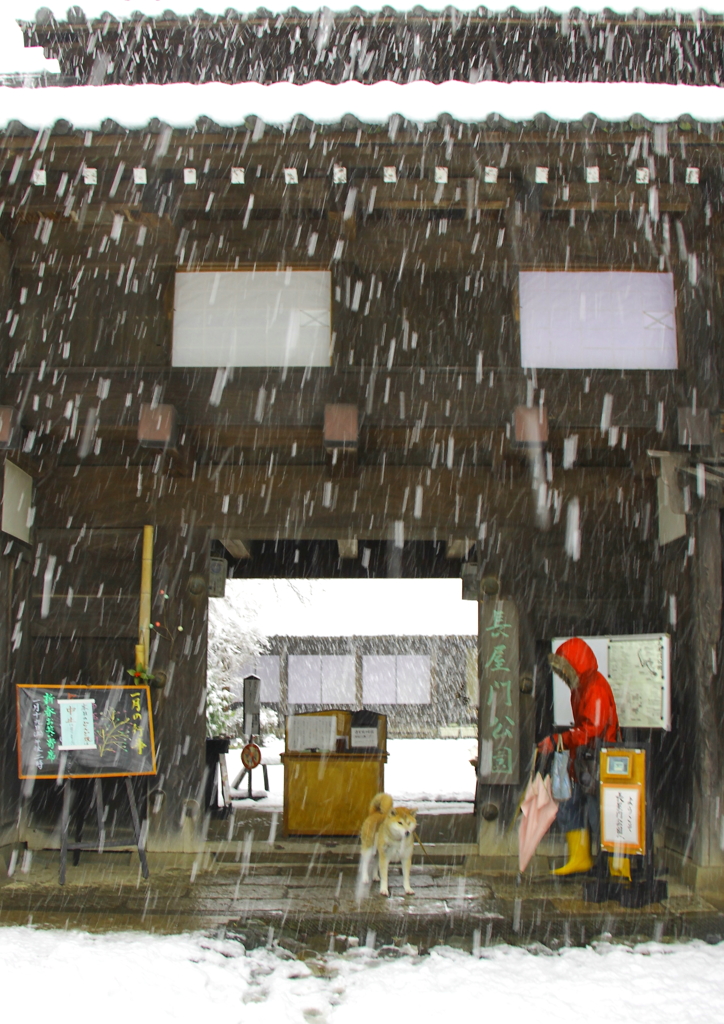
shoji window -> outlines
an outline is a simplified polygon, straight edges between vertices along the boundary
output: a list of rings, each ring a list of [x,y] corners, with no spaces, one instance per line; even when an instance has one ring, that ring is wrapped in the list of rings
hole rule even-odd
[[[430,657],[426,655],[370,655],[363,657],[363,703],[368,704],[425,704],[430,702],[431,682],[431,670]]]
[[[180,367],[329,366],[331,358],[331,276],[329,271],[289,270],[280,271],[177,272],[175,282],[172,364]]]
[[[519,282],[520,302],[521,362],[524,367],[570,369],[676,369],[678,364],[673,274],[664,273],[630,272],[520,272]]]
[[[288,700],[290,704],[352,704],[356,703],[355,684],[355,659],[353,655],[290,655],[288,661]]]

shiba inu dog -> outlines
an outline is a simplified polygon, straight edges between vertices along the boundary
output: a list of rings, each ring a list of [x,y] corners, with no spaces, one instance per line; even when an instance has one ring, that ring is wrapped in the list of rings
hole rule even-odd
[[[410,872],[414,843],[414,835],[416,828],[416,811],[405,807],[396,807],[390,794],[380,793],[375,796],[371,802],[368,816],[363,823],[360,834],[362,846],[360,866],[361,883],[366,884],[369,880],[369,867],[376,854],[378,862],[378,869],[373,877],[380,880],[380,895],[388,896],[388,870],[390,861],[401,861],[404,891],[408,896],[413,894],[410,882]]]

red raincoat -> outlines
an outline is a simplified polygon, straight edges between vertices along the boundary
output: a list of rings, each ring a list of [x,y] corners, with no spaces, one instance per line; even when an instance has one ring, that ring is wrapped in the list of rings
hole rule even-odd
[[[569,730],[560,734],[564,748],[571,752],[571,763],[575,761],[576,749],[600,738],[603,742],[616,742],[619,725],[615,700],[608,681],[598,670],[597,660],[591,647],[577,636],[562,643],[555,653],[569,662],[579,675],[579,685],[571,691],[571,703],[575,725]],[[557,742],[557,735],[553,735],[553,742]]]

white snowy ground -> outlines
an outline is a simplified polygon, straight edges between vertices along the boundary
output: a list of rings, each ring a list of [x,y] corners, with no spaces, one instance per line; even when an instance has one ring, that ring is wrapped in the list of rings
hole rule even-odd
[[[418,809],[433,812],[437,810],[448,813],[462,803],[466,805],[463,809],[469,810],[474,797],[475,775],[469,761],[477,752],[477,741],[469,739],[389,739],[388,744],[388,761],[385,767],[385,790],[391,794],[397,803],[415,805]],[[281,809],[283,801],[283,769],[278,756],[283,751],[284,742],[271,737],[263,747],[263,754],[268,766],[270,793],[264,800],[258,802],[257,809]],[[240,770],[240,750],[231,750],[228,756],[230,782],[234,781]],[[262,772],[258,768],[253,774],[253,789],[256,796],[262,793]],[[245,778],[241,787],[245,793],[247,782]]]
[[[371,1021],[437,1024],[450,1018],[550,1024],[579,1019],[589,1024],[719,1024],[724,1012],[724,944],[710,946],[699,942],[669,946],[650,943],[632,949],[605,944],[540,956],[506,945],[484,949],[480,958],[442,946],[419,958],[412,949],[392,960],[363,947],[301,963],[281,950],[259,949],[246,952],[238,942],[188,935],[163,937],[131,933],[101,935],[11,927],[0,930],[0,989],[5,1020],[75,1024],[97,1018],[107,1024],[128,1024],[129,1019],[156,1024],[194,1024],[212,1020],[232,1024],[367,1024]]]

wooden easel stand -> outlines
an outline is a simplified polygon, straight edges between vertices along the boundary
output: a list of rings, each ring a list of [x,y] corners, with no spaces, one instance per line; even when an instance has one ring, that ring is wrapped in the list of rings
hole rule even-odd
[[[65,780],[63,788],[63,802],[61,822],[61,838],[59,884],[64,886],[66,878],[67,855],[69,850],[74,853],[74,865],[79,864],[80,852],[84,850],[101,853],[105,850],[126,848],[129,843],[106,843],[103,816],[102,782],[100,778],[94,778],[94,794],[99,838],[97,842],[82,842],[82,834],[85,815],[79,814],[76,826],[76,842],[68,843],[72,787],[70,778]],[[141,865],[143,879],[150,877],[145,850],[142,844],[140,821],[131,779],[126,776],[125,784],[131,815],[136,845]]]

